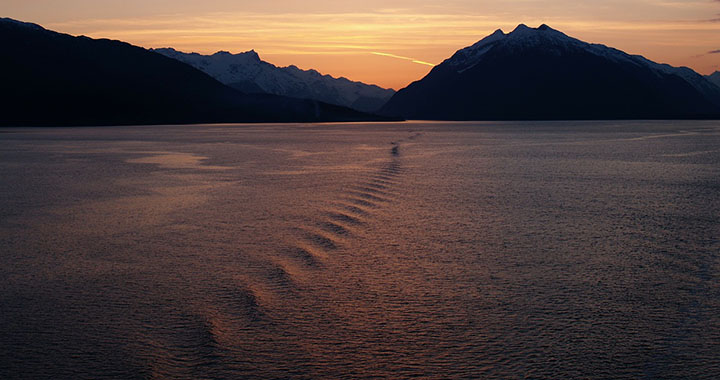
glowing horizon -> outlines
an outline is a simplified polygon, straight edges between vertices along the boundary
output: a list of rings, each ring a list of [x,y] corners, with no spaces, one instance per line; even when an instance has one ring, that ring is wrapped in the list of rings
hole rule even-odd
[[[533,27],[544,23],[571,36],[588,42],[605,44],[662,63],[690,67],[702,74],[708,74],[720,68],[720,0],[687,1],[653,0],[610,1],[603,4],[562,0],[550,3],[530,0],[515,4],[492,0],[479,5],[467,0],[445,1],[441,7],[428,0],[367,1],[360,5],[317,0],[309,0],[301,4],[287,0],[276,0],[258,4],[247,1],[207,0],[202,4],[180,1],[159,0],[151,3],[130,0],[118,5],[106,0],[68,0],[59,5],[50,0],[25,1],[7,0],[0,7],[3,16],[36,23],[59,32],[101,38],[117,39],[148,48],[171,47],[181,51],[209,54],[222,50],[234,53],[255,50],[262,59],[279,66],[295,65],[304,69],[314,69],[326,74],[397,89],[423,77],[431,68],[462,48],[470,45],[499,28],[509,33],[520,22]]]

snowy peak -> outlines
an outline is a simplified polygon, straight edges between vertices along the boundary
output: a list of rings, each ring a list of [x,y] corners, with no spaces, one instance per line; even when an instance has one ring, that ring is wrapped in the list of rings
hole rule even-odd
[[[544,24],[537,28],[531,28],[524,24],[519,24],[512,32],[508,34],[508,37],[515,38],[521,38],[529,36],[538,35],[543,35],[547,33],[560,33],[555,30]]]
[[[542,31],[553,30],[555,29],[550,28],[548,25],[544,24],[542,24],[539,28],[538,26],[538,30]]]
[[[548,43],[569,43],[580,42],[572,38],[559,31],[552,28],[545,24],[540,25],[538,28],[531,28],[523,24],[519,24],[512,32],[507,35],[508,38],[508,42],[532,44],[543,42]]]
[[[552,28],[546,24],[541,24],[539,27],[535,28],[528,27],[527,25],[521,23],[509,34],[521,34],[525,33],[544,32],[551,32],[562,33]]]
[[[436,67],[424,78],[399,91],[381,111],[388,115],[400,115],[409,119],[450,119],[454,120],[521,119],[671,118],[707,117],[720,114],[720,87],[688,68],[655,63],[641,56],[629,54],[607,46],[580,41],[544,24],[536,28],[521,24],[508,33],[498,30],[472,45],[462,49]]]
[[[365,112],[375,112],[394,94],[394,90],[386,89],[375,86],[322,74],[315,70],[303,70],[293,65],[286,67],[278,67],[262,60],[254,50],[235,54],[225,51],[220,51],[210,55],[203,55],[196,53],[183,53],[171,48],[153,50],[156,52],[186,63],[206,73],[222,83],[246,93],[264,93],[316,100],[352,108]]]
[[[186,53],[178,51],[173,48],[166,48],[150,49],[151,51],[188,63],[187,61],[198,62],[202,65],[210,67],[211,63],[207,58],[211,58],[215,61],[225,64],[241,63],[250,64],[258,64],[262,62],[258,54],[254,50],[233,54],[227,51],[219,51],[209,56],[202,55],[198,53]]]
[[[517,49],[537,46],[540,45],[551,46],[579,44],[581,42],[570,37],[544,24],[536,28],[531,28],[524,24],[520,24],[511,32],[506,34],[500,29],[472,45],[457,52],[449,59],[444,61],[456,71],[461,72],[471,68],[476,65],[483,56],[495,47],[500,45]]]
[[[233,54],[227,51],[219,51],[210,56],[213,57],[232,60],[239,60],[241,59],[249,61],[262,62],[257,52],[250,50],[250,51]]]
[[[687,68],[677,68],[663,64],[659,64],[637,55],[631,55],[619,50],[604,45],[587,43],[569,36],[544,24],[536,28],[529,27],[524,24],[520,24],[510,33],[504,34],[502,30],[498,30],[471,46],[460,50],[443,64],[460,73],[473,68],[493,51],[504,54],[517,55],[527,50],[558,56],[573,55],[580,53],[589,54],[618,63],[627,64],[639,67],[649,68],[658,75],[671,74],[679,76],[691,83],[695,87],[705,90],[708,84],[700,75]]]
[[[720,87],[720,71],[715,71],[713,74],[706,76],[706,79],[710,82],[714,84],[719,87]]]
[[[0,125],[19,126],[141,125],[160,124],[263,122],[304,122],[378,119],[343,107],[332,106],[323,103],[278,96],[257,96],[241,94],[191,66],[125,42],[106,39],[97,39],[54,32],[32,24],[0,19],[0,43],[3,55],[0,61],[0,81],[2,85]]]
[[[453,56],[444,62],[458,71],[463,71],[472,66],[488,51],[498,42],[506,38],[507,36],[501,29],[497,29],[494,33],[482,39],[476,43],[470,46],[457,51]]]
[[[511,33],[511,34],[527,32],[533,30],[524,24],[522,23],[520,23]]]

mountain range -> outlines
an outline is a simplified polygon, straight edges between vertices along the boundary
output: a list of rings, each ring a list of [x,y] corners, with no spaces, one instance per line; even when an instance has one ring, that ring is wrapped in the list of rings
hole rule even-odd
[[[583,42],[544,25],[534,28],[520,25],[509,34],[499,30],[471,46],[462,49],[432,69],[428,75],[396,93],[391,90],[292,67],[277,67],[261,60],[255,51],[237,54],[219,52],[210,56],[182,53],[169,48],[149,50],[119,41],[72,36],[47,30],[38,25],[0,17],[0,80],[3,86],[0,96],[0,125],[101,125],[268,122],[365,121],[411,119],[460,120],[659,119],[720,118],[720,71],[705,77],[688,68],[661,64],[602,45]]]
[[[300,99],[268,94],[246,94],[225,85],[204,73],[184,63],[127,43],[104,39],[92,39],[84,36],[76,37],[47,30],[38,25],[5,18],[0,20],[0,45],[2,49],[0,64],[0,80],[2,87],[0,94],[0,125],[105,125],[191,123],[356,121],[377,120],[381,118],[343,107],[312,100]]]
[[[293,65],[286,67],[278,67],[262,60],[254,50],[237,54],[221,51],[211,55],[203,55],[196,53],[184,53],[171,48],[153,49],[153,51],[186,63],[204,72],[223,83],[246,93],[260,93],[280,95],[298,98],[312,99],[324,102],[343,106],[370,113],[377,111],[394,95],[395,91],[342,78],[335,78],[329,75],[324,75],[315,70],[302,70]]]
[[[463,120],[591,119],[660,119],[717,118],[720,114],[720,87],[688,68],[677,68],[661,64],[602,45],[585,43],[544,25],[534,29],[521,24],[508,35],[500,29],[473,45],[457,51],[453,56],[433,68],[428,75],[396,93],[382,109],[380,113],[411,119]]]
[[[720,87],[720,71],[716,71],[712,74],[705,77],[712,83]]]

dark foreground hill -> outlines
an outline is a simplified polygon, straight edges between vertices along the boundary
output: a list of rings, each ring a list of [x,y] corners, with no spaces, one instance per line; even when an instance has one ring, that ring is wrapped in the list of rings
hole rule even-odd
[[[272,95],[248,95],[226,86],[197,69],[171,58],[119,41],[71,36],[50,31],[34,24],[24,23],[9,19],[0,19],[0,125],[103,125],[242,122],[297,122],[374,120],[378,118],[342,107],[319,102]]]
[[[652,62],[640,56],[635,56],[601,45],[586,43],[570,37],[545,25],[535,29],[521,25],[507,35],[500,30],[471,46],[459,51],[436,67],[424,78],[397,92],[380,113],[414,119],[480,120],[567,119],[659,119],[720,118],[720,87],[713,85],[704,77],[687,68],[677,68]]]

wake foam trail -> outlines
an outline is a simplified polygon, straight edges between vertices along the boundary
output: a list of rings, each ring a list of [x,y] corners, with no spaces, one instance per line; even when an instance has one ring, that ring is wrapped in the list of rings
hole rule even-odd
[[[251,322],[256,322],[261,320],[264,314],[262,311],[258,295],[249,287],[239,287],[233,284],[229,284],[221,288],[219,288],[215,298],[217,299],[219,305],[223,305],[225,309],[235,317]]]
[[[397,185],[398,183],[394,181],[394,176],[387,174],[377,174],[370,178],[374,181],[374,182],[390,186],[393,185]]]
[[[356,237],[356,232],[369,222],[373,214],[383,205],[394,202],[396,197],[392,189],[400,185],[400,176],[404,174],[405,170],[402,165],[401,143],[406,140],[413,140],[422,134],[416,133],[408,138],[392,141],[389,156],[382,165],[369,175],[356,184],[349,184],[344,190],[342,199],[331,201],[332,206],[324,212],[325,220],[318,220],[314,228],[300,227],[300,233],[297,241],[287,248],[284,255],[302,263],[309,267],[318,267],[326,259],[330,258],[330,253],[339,249],[339,243]],[[276,281],[283,284],[291,281],[287,273],[278,272]]]
[[[292,246],[285,249],[284,254],[292,259],[300,262],[308,267],[317,268],[322,265],[322,260],[319,254],[308,247],[296,246]]]
[[[353,216],[343,212],[332,211],[327,213],[328,217],[333,220],[348,224],[357,225],[361,225],[365,223],[358,217]]]
[[[280,264],[274,263],[269,265],[264,275],[265,279],[268,284],[270,289],[276,292],[286,293],[294,290],[295,284],[290,273]]]
[[[381,184],[370,182],[364,182],[360,184],[361,187],[377,189],[377,190],[382,191],[388,190],[388,186]]]
[[[362,208],[361,206],[347,202],[342,201],[340,202],[336,202],[338,205],[338,207],[342,208],[347,211],[354,214],[358,215],[367,216],[370,214],[370,210]]]
[[[361,198],[369,201],[380,202],[389,202],[390,200],[386,198],[382,197],[366,192],[350,190],[346,192],[355,197]]]
[[[366,193],[368,193],[379,196],[386,196],[384,197],[391,196],[389,192],[383,189],[378,189],[370,186],[358,185],[354,185],[350,187],[351,190]]]
[[[335,222],[329,221],[325,221],[318,224],[321,229],[332,234],[344,236],[350,235],[350,232],[347,227]]]
[[[376,203],[363,199],[350,196],[350,197],[347,198],[347,201],[352,204],[368,208],[378,208],[378,206]]]
[[[313,245],[326,251],[333,251],[338,249],[338,243],[334,239],[319,232],[307,231],[304,237],[306,241]]]

